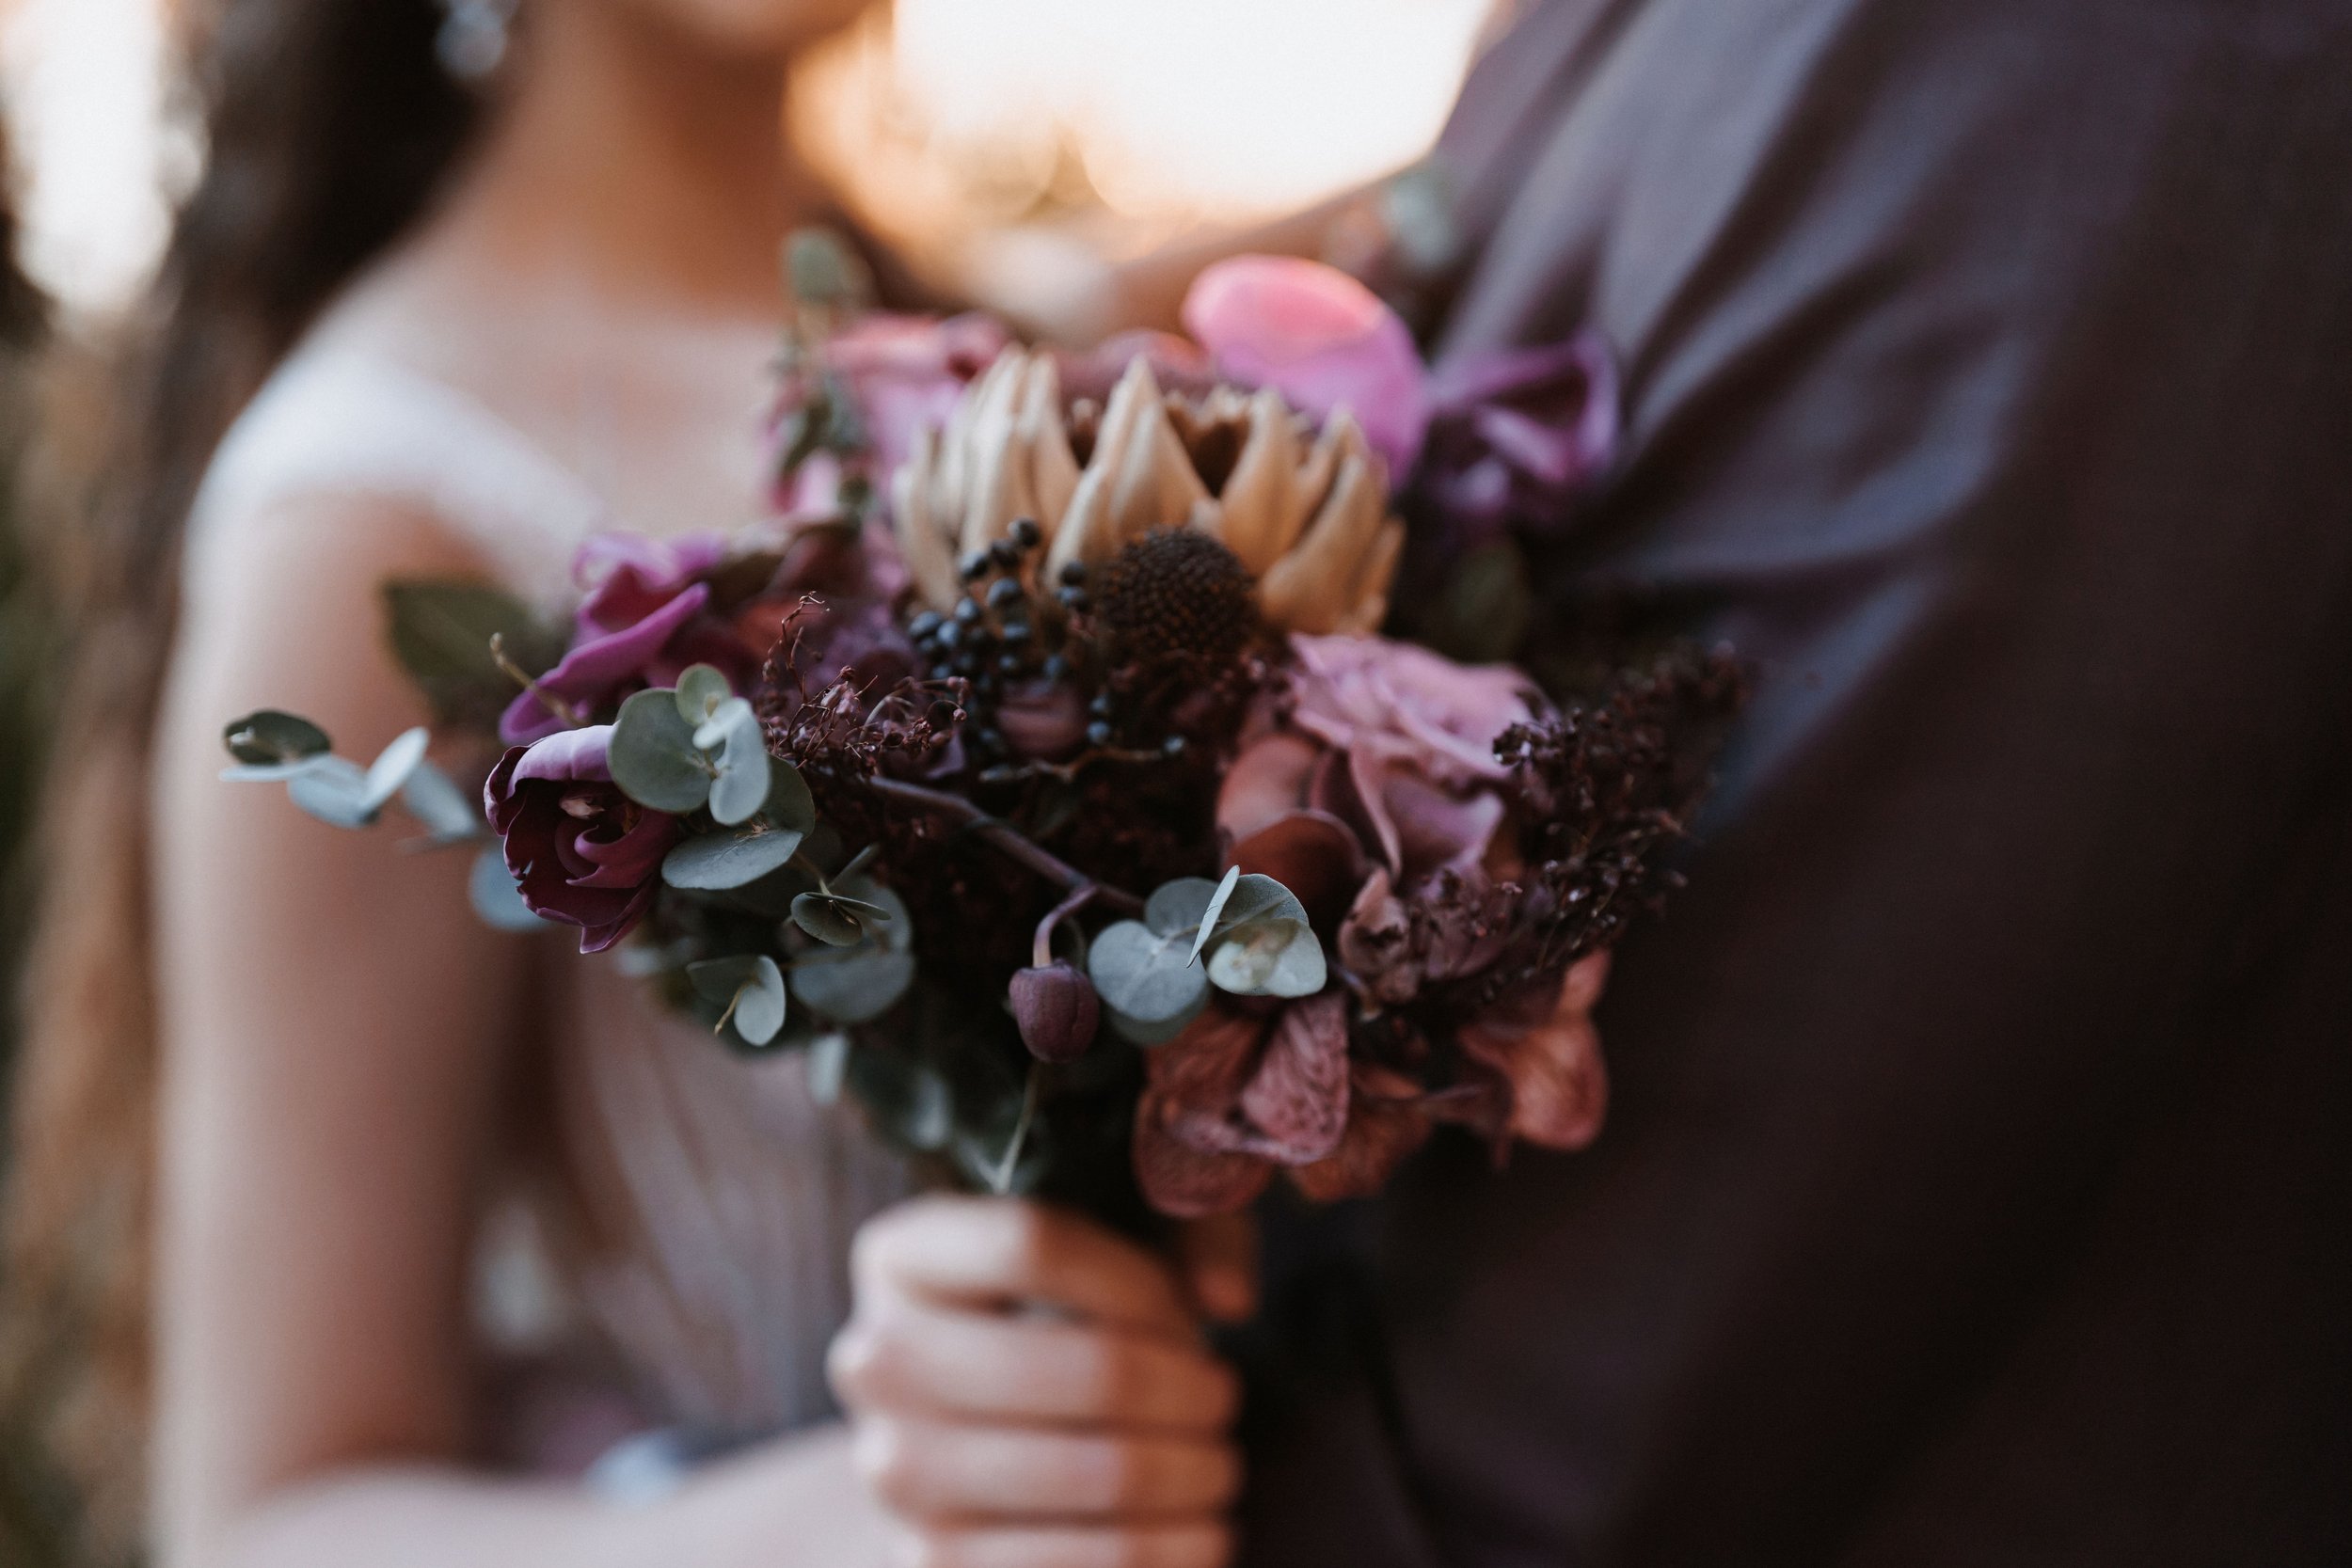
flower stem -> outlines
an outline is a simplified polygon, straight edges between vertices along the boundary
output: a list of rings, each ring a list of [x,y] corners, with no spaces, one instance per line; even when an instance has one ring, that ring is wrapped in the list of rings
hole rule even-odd
[[[1075,913],[1103,892],[1101,884],[1090,881],[1073,891],[1072,895],[1041,920],[1036,928],[1033,942],[1033,964],[1041,969],[1052,962],[1052,940],[1058,924]]]
[[[1099,882],[1042,848],[1004,820],[988,816],[973,803],[959,797],[899,780],[874,776],[867,784],[882,796],[952,821],[988,839],[1009,856],[1041,876],[1073,891],[1091,889],[1090,897],[1131,913],[1141,911],[1143,900],[1123,890]]]
[[[1028,1070],[1020,1113],[1001,1161],[990,1179],[990,1186],[994,1196],[1005,1196],[1009,1195],[1021,1154],[1032,1128],[1039,1101],[1044,1063],[1032,1061]]]
[[[543,685],[515,663],[505,651],[502,634],[493,632],[488,649],[499,668],[531,695],[551,715],[572,728],[584,727],[586,718],[567,704],[548,691]]]

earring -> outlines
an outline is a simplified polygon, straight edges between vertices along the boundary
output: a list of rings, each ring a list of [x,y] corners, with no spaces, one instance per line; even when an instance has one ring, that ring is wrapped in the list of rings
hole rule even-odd
[[[493,75],[506,57],[519,0],[438,0],[445,16],[436,38],[436,52],[445,71],[462,83],[478,84]]]

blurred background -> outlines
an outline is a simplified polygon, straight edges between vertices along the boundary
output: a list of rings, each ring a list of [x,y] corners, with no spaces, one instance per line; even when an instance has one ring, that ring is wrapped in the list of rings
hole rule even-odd
[[[866,221],[943,293],[987,302],[1021,321],[1084,322],[1071,308],[1119,265],[1204,232],[1246,230],[1372,182],[1418,159],[1438,133],[1484,30],[1501,24],[1502,0],[900,0],[807,61],[789,99],[794,131]],[[73,523],[77,457],[103,416],[103,367],[164,245],[171,205],[204,156],[173,85],[173,0],[0,0],[0,104],[4,104],[8,201],[0,217],[0,1091],[14,1038],[27,878],[26,836],[40,766],[45,677],[60,635],[34,562]],[[54,1480],[20,1437],[0,1429],[0,1566],[36,1568],[55,1560],[64,1512]]]

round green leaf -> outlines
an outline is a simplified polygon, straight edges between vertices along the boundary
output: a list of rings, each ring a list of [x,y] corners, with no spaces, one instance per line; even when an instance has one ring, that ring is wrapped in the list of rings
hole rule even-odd
[[[321,756],[331,751],[331,742],[325,730],[297,715],[264,708],[232,721],[224,731],[224,743],[238,762],[256,767],[287,764]]]
[[[879,905],[835,893],[820,892],[803,893],[792,901],[791,921],[806,933],[830,945],[848,948],[866,939],[869,921],[888,921],[888,911]]]
[[[1260,875],[1235,877],[1228,873],[1232,886],[1230,895],[1209,912],[1217,933],[1232,932],[1261,920],[1307,922],[1308,916],[1301,901],[1275,878]]]
[[[806,834],[817,826],[817,813],[812,794],[798,769],[791,763],[771,756],[770,760],[770,793],[760,814],[771,825]]]
[[[1196,960],[1216,928],[1241,879],[1240,869],[1237,865],[1228,869],[1222,879],[1213,890],[1196,923],[1197,928],[1189,958]]]
[[[642,806],[679,816],[703,807],[709,798],[713,770],[710,763],[693,744],[693,728],[680,713],[674,692],[668,689],[654,689],[633,694],[620,707],[609,751],[609,766],[614,784]]]
[[[1201,926],[1218,891],[1219,884],[1201,878],[1184,878],[1162,885],[1149,897],[1143,918],[1145,925],[1159,936],[1173,936],[1192,932]]]
[[[717,774],[711,785],[709,806],[713,817],[723,826],[736,826],[750,820],[761,811],[770,795],[771,784],[770,759],[758,721],[742,699],[731,699],[729,706],[740,704],[740,719],[727,722],[716,765]],[[723,721],[714,720],[705,730],[719,726]]]
[[[821,226],[808,226],[793,230],[785,241],[785,269],[787,283],[796,302],[847,311],[860,309],[872,297],[874,286],[870,269],[848,240],[834,230]]]
[[[238,764],[223,768],[218,776],[225,782],[241,783],[284,783],[335,759],[324,754],[271,764]]]
[[[504,861],[501,846],[488,845],[475,857],[469,881],[469,899],[477,916],[493,928],[514,933],[542,930],[547,923],[524,903],[516,884]]]
[[[350,760],[332,755],[314,759],[313,765],[287,781],[289,798],[304,812],[332,825],[352,830],[372,826],[377,814],[369,804],[367,774]]]
[[[805,1068],[811,1098],[819,1105],[831,1106],[838,1102],[844,1083],[851,1043],[848,1035],[839,1031],[832,1031],[817,1037],[808,1047]]]
[[[678,677],[675,689],[675,703],[680,716],[691,724],[698,726],[711,719],[722,705],[733,699],[733,691],[724,674],[710,664],[696,664],[683,671]]]
[[[788,864],[805,836],[795,830],[755,827],[735,832],[701,835],[686,839],[670,851],[662,865],[662,879],[672,887],[693,891],[723,891],[748,886]]]
[[[905,994],[915,975],[916,964],[911,954],[891,951],[876,942],[850,948],[826,948],[811,951],[795,961],[790,977],[792,991],[807,1008],[834,1023],[848,1025],[868,1022],[889,1011]]]
[[[378,812],[396,796],[424,760],[431,737],[428,729],[419,726],[403,733],[383,751],[366,771],[364,800],[371,814]]]
[[[854,946],[819,948],[802,955],[792,965],[790,982],[794,993],[808,1009],[834,1022],[846,1025],[867,1022],[888,1011],[905,995],[916,974],[911,917],[902,899],[891,890],[863,879],[847,885],[881,912],[868,937]]]
[[[1323,989],[1328,974],[1325,956],[1312,930],[1304,921],[1263,920],[1252,923],[1231,938],[1221,941],[1210,956],[1207,970],[1209,980],[1232,994],[1296,998],[1313,995]]]
[[[699,717],[691,713],[684,715],[695,725],[694,745],[707,752],[720,750],[737,732],[748,729],[755,737],[758,733],[758,720],[748,699],[728,696],[711,707],[709,712]],[[688,705],[682,693],[678,704],[683,711]]]
[[[1122,1017],[1148,1027],[1188,1016],[1201,1006],[1208,987],[1207,975],[1191,961],[1180,937],[1160,937],[1140,922],[1123,921],[1104,928],[1092,942],[1088,958],[1089,973],[1104,1005]]]
[[[763,954],[736,956],[690,964],[686,971],[690,981],[707,1000],[724,1003],[726,1022],[745,1044],[756,1049],[770,1045],[783,1030],[787,1012],[787,989],[782,970],[772,958]]]
[[[435,846],[469,842],[483,835],[486,827],[481,800],[463,791],[437,765],[421,761],[401,787],[401,798],[405,808],[424,828]]]

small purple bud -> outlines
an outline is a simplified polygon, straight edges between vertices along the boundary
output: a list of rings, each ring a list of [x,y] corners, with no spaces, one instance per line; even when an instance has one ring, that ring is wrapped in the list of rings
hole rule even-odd
[[[1010,982],[1010,1004],[1024,1041],[1034,1055],[1045,1062],[1062,1063],[1075,1060],[1089,1049],[1098,1031],[1100,1009],[1098,995],[1089,980],[1065,960],[1018,971]]]

